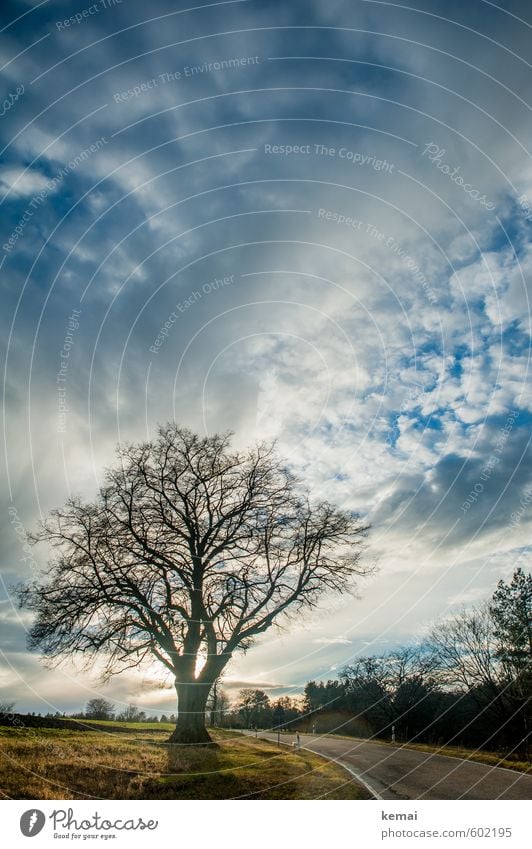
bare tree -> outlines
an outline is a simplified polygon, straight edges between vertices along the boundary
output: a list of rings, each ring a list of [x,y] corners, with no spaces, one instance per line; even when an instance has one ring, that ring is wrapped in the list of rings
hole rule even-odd
[[[207,712],[209,716],[209,723],[211,727],[224,725],[224,720],[230,709],[230,702],[229,698],[222,688],[222,675],[212,684],[209,698],[207,702]]]
[[[231,452],[229,434],[201,438],[172,423],[160,428],[157,440],[119,449],[119,464],[107,472],[104,486],[92,504],[74,498],[52,513],[35,538],[50,542],[57,552],[44,580],[19,588],[21,603],[37,613],[28,644],[51,660],[72,654],[104,657],[107,676],[155,656],[174,678],[178,700],[178,720],[171,741],[189,743],[210,741],[205,725],[205,710],[210,689],[236,650],[248,648],[257,636],[267,630],[282,614],[315,605],[321,592],[343,590],[354,575],[366,574],[359,557],[367,526],[355,515],[322,501],[314,506],[270,446],[261,444],[243,453]]]
[[[129,704],[124,710],[117,714],[116,719],[122,722],[126,722],[130,723],[137,722],[143,722],[147,721],[146,713],[133,704]],[[156,716],[153,720],[156,721]]]
[[[463,611],[452,618],[435,626],[429,638],[444,683],[456,686],[469,693],[482,715],[492,715],[501,730],[507,728],[510,733],[522,735],[518,747],[528,755],[530,727],[531,683],[529,668],[525,658],[529,648],[528,633],[518,629],[508,632],[519,634],[522,644],[515,637],[515,644],[511,644],[503,628],[507,615],[513,627],[513,620],[522,612],[517,604],[511,605],[513,590],[525,576],[518,571],[506,594],[505,582],[500,581],[490,604],[484,604],[471,610]]]
[[[265,717],[270,715],[270,700],[266,693],[261,689],[245,688],[240,691],[237,707],[246,728],[259,727],[264,727]]]
[[[498,694],[499,665],[497,659],[497,646],[494,634],[494,624],[488,606],[484,605],[472,610],[464,610],[450,618],[439,623],[432,629],[428,643],[436,659],[436,663],[443,683],[460,687],[471,692],[476,688],[486,689],[493,695]]]
[[[342,670],[341,677],[347,696],[373,723],[380,730],[390,729],[393,724],[400,723],[403,736],[406,728],[414,726],[422,705],[437,688],[435,661],[434,654],[423,645],[411,644],[379,656],[362,657]]]
[[[469,693],[480,711],[493,714],[501,725],[509,720],[517,708],[512,702],[512,689],[504,678],[504,671],[497,654],[497,640],[495,634],[495,624],[488,605],[484,604],[470,610],[460,612],[453,617],[436,625],[430,634],[429,643],[434,653],[442,683],[457,687]]]
[[[221,694],[220,683],[221,679],[219,676],[212,684],[209,696],[207,701],[206,708],[209,715],[209,723],[211,727],[216,726],[216,713],[218,709],[218,705],[219,695]]]
[[[93,698],[86,704],[85,715],[88,718],[100,720],[110,720],[113,718],[115,710],[115,705],[103,698]]]

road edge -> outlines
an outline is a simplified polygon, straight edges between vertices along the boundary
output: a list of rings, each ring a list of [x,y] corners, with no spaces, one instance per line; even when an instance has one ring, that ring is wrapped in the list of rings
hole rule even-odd
[[[306,746],[301,746],[301,748],[323,758],[340,766],[348,772],[370,792],[375,800],[384,801],[382,796],[380,794],[366,779],[362,778],[361,774],[345,763],[341,760],[324,754],[320,752],[317,752]],[[286,746],[291,744],[285,743]]]
[[[361,784],[362,784],[375,800],[383,801],[383,798],[375,788],[355,770],[341,760],[314,750],[307,746],[300,746],[300,748],[320,757],[327,761],[334,763],[340,766]],[[291,742],[279,740],[279,744],[293,748],[293,743]],[[268,742],[276,742],[264,737],[259,733],[258,737],[265,740]]]

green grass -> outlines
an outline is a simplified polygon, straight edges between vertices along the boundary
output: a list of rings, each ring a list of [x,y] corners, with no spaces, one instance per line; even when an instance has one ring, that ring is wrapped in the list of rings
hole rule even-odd
[[[14,729],[0,726],[0,790],[5,799],[229,799],[240,798],[263,799],[356,799],[369,798],[367,791],[339,766],[309,752],[295,753],[283,746],[228,731],[214,730],[215,747],[167,746],[168,731],[139,728],[139,723],[132,724],[131,733],[113,733],[110,722],[110,732],[54,729]]]
[[[66,721],[72,721],[87,725],[108,726],[111,730],[113,727],[126,728],[130,728],[134,730],[159,730],[171,732],[175,726],[175,723],[161,723],[157,721],[147,722],[126,722],[114,720],[76,719],[72,717],[60,717]]]

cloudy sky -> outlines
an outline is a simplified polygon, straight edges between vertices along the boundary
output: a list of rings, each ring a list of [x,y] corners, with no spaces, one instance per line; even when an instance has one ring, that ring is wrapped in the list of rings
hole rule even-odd
[[[95,693],[148,708],[173,708],[172,692],[161,687],[155,671],[117,677],[107,688],[72,664],[50,672],[24,648],[29,615],[14,608],[9,587],[36,574],[47,552],[26,548],[26,534],[47,511],[73,493],[93,498],[118,442],[151,437],[158,422],[173,419],[203,434],[232,429],[238,447],[260,438],[277,438],[279,449],[316,495],[359,511],[373,524],[367,558],[379,570],[358,586],[358,597],[325,598],[317,611],[263,637],[254,650],[234,661],[226,679],[229,687],[263,685],[271,694],[300,692],[308,678],[328,678],[353,656],[382,651],[421,636],[434,619],[489,596],[499,578],[528,563],[532,504],[529,282],[532,268],[532,50],[532,14],[527,0],[385,2],[381,0],[230,0],[195,5],[181,2],[3,0],[1,49],[0,265],[4,436],[0,552],[2,570],[0,692],[24,710],[76,709]]]

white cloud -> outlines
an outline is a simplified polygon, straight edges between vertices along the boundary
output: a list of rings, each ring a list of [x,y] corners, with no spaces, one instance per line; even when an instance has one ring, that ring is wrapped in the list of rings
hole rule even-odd
[[[198,430],[234,429],[238,446],[259,437],[272,438],[315,493],[367,514],[373,523],[370,556],[378,560],[381,572],[361,587],[362,599],[327,599],[308,621],[294,621],[287,636],[267,635],[250,654],[233,662],[234,686],[295,687],[360,653],[378,650],[422,631],[428,621],[461,599],[476,599],[489,592],[530,532],[528,515],[510,535],[504,524],[528,479],[525,409],[531,409],[528,351],[531,256],[529,226],[513,203],[521,191],[532,197],[532,170],[519,142],[526,144],[530,116],[514,95],[529,96],[522,64],[491,49],[485,39],[435,25],[431,17],[415,11],[417,47],[403,10],[362,4],[355,16],[348,4],[305,3],[305,16],[338,29],[256,33],[202,41],[203,62],[229,51],[261,54],[262,64],[228,78],[206,75],[116,104],[113,93],[175,68],[175,54],[161,48],[158,34],[200,25],[183,16],[135,31],[135,58],[107,74],[109,42],[74,55],[49,78],[61,93],[82,85],[20,134],[0,178],[4,193],[17,202],[43,189],[47,179],[29,163],[36,156],[54,173],[100,135],[113,139],[68,179],[68,192],[49,197],[9,258],[15,305],[28,271],[23,263],[61,222],[22,298],[10,352],[7,393],[13,404],[6,429],[12,487],[28,525],[72,490],[91,498],[118,439],[143,439],[158,421],[173,417]],[[55,376],[66,318],[92,276],[69,373],[67,435],[58,437]],[[358,151],[394,162],[392,174],[352,165],[336,156],[266,158],[263,144],[319,143]],[[475,484],[509,410],[522,411],[482,501],[464,517],[459,507]],[[446,150],[445,159],[493,201],[512,245],[497,221],[421,153],[430,140]],[[204,282],[235,273],[235,283],[200,299],[180,315],[158,356],[151,356],[148,348],[173,309]],[[103,14],[54,43],[54,62],[108,32]],[[269,26],[273,18],[292,26],[300,8],[238,5],[246,23]],[[43,678],[32,657],[27,679],[50,695],[59,682],[79,701],[86,679],[68,683],[56,673]],[[364,62],[265,60],[292,51],[360,59]],[[42,72],[45,56],[27,52],[17,66],[20,80]],[[360,230],[319,218],[321,207],[360,220]],[[213,27],[228,29],[236,10],[204,13]],[[139,682],[126,678],[111,691],[127,701]],[[501,11],[496,36],[518,38]],[[249,148],[255,149],[174,170],[197,159]],[[178,63],[193,64],[198,48],[182,46]],[[36,85],[31,96],[36,112],[49,104]],[[154,687],[140,695],[144,703],[165,701]],[[410,261],[417,264],[436,300],[414,276]],[[71,204],[101,179],[99,186],[71,213]],[[5,199],[4,210],[18,221],[18,205]],[[190,228],[191,232],[147,258],[170,239]],[[36,315],[50,295],[38,330]],[[10,549],[3,564],[13,572]],[[303,212],[262,213],[266,209]]]
[[[8,198],[31,197],[37,194],[46,188],[49,179],[37,171],[27,170],[22,168],[10,167],[3,169],[0,173],[0,191],[2,194],[2,199]]]

